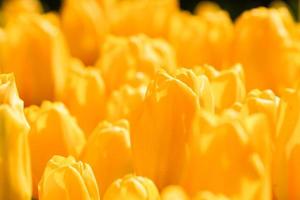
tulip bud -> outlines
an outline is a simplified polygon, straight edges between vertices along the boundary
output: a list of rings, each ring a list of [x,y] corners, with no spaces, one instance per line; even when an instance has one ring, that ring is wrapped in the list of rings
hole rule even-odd
[[[101,194],[103,194],[111,183],[115,180],[122,177],[127,174],[132,172],[132,161],[129,130],[129,123],[125,120],[121,120],[115,123],[104,122],[100,123],[90,136],[84,149],[81,156],[82,160],[90,164],[94,170],[97,181],[100,188]]]
[[[16,81],[20,91],[20,95],[24,100],[26,105],[33,104],[40,104],[44,99],[52,100],[60,96],[64,85],[66,69],[67,65],[68,55],[64,41],[63,36],[58,28],[51,23],[44,15],[24,14],[19,16],[14,20],[10,21],[5,28],[6,36],[3,59],[3,72],[14,72],[16,77]]]
[[[182,185],[192,197],[200,191],[207,190],[217,194],[224,194],[230,198],[245,199],[260,199],[262,200],[271,198],[270,178],[270,164],[271,160],[270,153],[270,138],[267,137],[269,134],[267,119],[264,115],[260,114],[244,117],[233,111],[229,110],[220,116],[217,116],[203,111],[195,117],[192,137],[188,143],[188,151],[190,153],[185,170],[183,174]]]
[[[300,103],[299,105],[300,97],[300,89],[298,88],[297,90],[291,89],[286,89],[285,93],[282,95],[280,103],[279,110],[277,125],[277,135],[275,145],[274,157],[273,166],[273,189],[274,195],[276,199],[297,199],[300,197],[300,193],[298,189],[297,189],[300,183],[299,178],[299,165],[297,165],[300,158],[299,152],[300,134],[299,126],[300,122]]]
[[[30,156],[28,141],[28,135],[29,127],[23,112],[23,101],[19,98],[13,74],[0,74],[0,79],[0,149],[0,199],[13,200],[31,200],[31,189]]]
[[[262,7],[247,11],[238,18],[235,28],[235,38],[233,43],[232,56],[232,63],[240,63],[244,66],[246,78],[247,89],[271,89],[276,92],[278,92],[285,87],[293,87],[299,79],[300,73],[300,61],[299,57],[300,53],[299,43],[295,33],[296,31],[295,22],[293,21],[291,16],[287,17],[287,12],[283,13],[280,9],[270,9]]]
[[[173,186],[168,186],[162,190],[161,195],[161,199],[164,200],[188,200],[190,199],[183,189],[183,188],[179,186],[175,186],[171,185]]]
[[[135,172],[139,175],[151,178],[160,188],[170,184],[176,184],[180,176],[186,157],[185,145],[189,134],[194,113],[199,108],[199,102],[196,92],[185,82],[169,75],[162,71],[157,74],[155,78],[150,84],[143,104],[136,114],[131,124],[131,139],[133,152]]]
[[[71,64],[68,72],[64,91],[62,95],[61,99],[69,109],[71,114],[76,117],[80,126],[85,132],[88,136],[91,132],[104,117],[105,115],[105,89],[104,82],[101,77],[100,72],[95,69],[90,67],[86,68],[80,61],[73,59],[70,64]]]
[[[85,64],[89,65],[93,65],[97,59],[99,55],[100,47],[108,31],[108,25],[101,7],[97,4],[96,0],[67,0],[64,1],[61,13],[61,20],[62,28],[71,52],[72,56],[76,57],[82,60]]]
[[[25,113],[31,127],[29,134],[29,138],[31,154],[31,160],[33,184],[33,191],[34,197],[37,197],[37,186],[48,160],[54,155],[61,155],[66,156],[70,155],[78,157],[85,144],[85,138],[84,134],[79,127],[73,117],[71,117],[69,113],[63,104],[59,103],[43,102],[41,107],[31,106],[25,109]]]
[[[177,60],[179,66],[183,66],[191,68],[197,65],[209,64],[220,68],[227,63],[229,48],[233,38],[233,25],[228,13],[224,11],[217,11],[215,12],[210,12],[209,14],[196,16],[186,12],[178,12],[172,15],[169,23],[168,34],[167,38],[174,48],[176,52]]]
[[[109,93],[113,90],[118,89],[122,85],[135,78],[137,72],[143,72],[148,76],[152,78],[159,69],[163,68],[170,72],[176,68],[175,55],[172,49],[167,42],[161,39],[151,39],[144,35],[136,35],[138,36],[127,37],[117,37],[111,36],[107,38],[102,47],[101,53],[101,57],[97,64],[97,65],[101,70],[104,79]]]
[[[88,200],[100,200],[98,188],[96,180],[94,176],[92,168],[87,164],[80,161],[78,162],[72,157],[53,156],[48,162],[39,185],[39,200],[55,200],[53,199],[61,200],[65,199]]]
[[[142,177],[132,175],[128,175],[123,178],[117,180],[113,183],[112,183],[106,192],[104,196],[104,200],[159,200],[160,198],[159,193],[154,183],[149,179]]]

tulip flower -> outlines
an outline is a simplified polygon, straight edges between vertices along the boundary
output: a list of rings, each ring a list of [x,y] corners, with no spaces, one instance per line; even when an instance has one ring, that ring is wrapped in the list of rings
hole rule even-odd
[[[105,87],[104,82],[98,70],[90,67],[86,67],[79,61],[75,59],[71,60],[69,70],[67,75],[65,87],[61,99],[65,104],[68,108],[71,114],[76,117],[79,125],[84,130],[87,135],[89,135],[99,122],[104,118],[105,114]]]
[[[170,184],[176,184],[179,180],[186,158],[186,151],[185,147],[189,134],[193,117],[199,106],[199,98],[193,89],[202,87],[191,82],[198,80],[185,75],[186,79],[178,79],[169,75],[166,72],[162,71],[157,73],[156,77],[149,85],[143,104],[134,117],[131,123],[131,139],[133,152],[135,172],[139,175],[151,178],[157,184],[160,189]],[[194,86],[191,89],[190,85]]]
[[[270,182],[271,154],[269,132],[269,125],[266,117],[262,114],[252,115],[245,117],[233,111],[229,110],[218,116],[202,111],[195,118],[192,137],[188,143],[188,148],[190,153],[182,180],[182,185],[192,197],[200,191],[207,190],[216,194],[223,194],[231,199],[271,199],[271,193]]]
[[[32,188],[31,187],[30,158],[28,139],[28,135],[29,127],[24,115],[23,108],[23,101],[19,98],[13,74],[1,74],[0,79],[0,149],[0,199],[13,200],[17,199],[20,200],[30,200]]]
[[[130,81],[135,78],[137,72],[143,72],[148,76],[152,78],[159,69],[163,68],[169,72],[173,71],[176,67],[175,56],[173,50],[167,42],[161,39],[152,39],[144,35],[136,35],[138,36],[126,37],[119,37],[111,36],[107,38],[102,47],[101,53],[101,57],[97,64],[97,66],[101,71],[107,87],[108,93],[109,93],[113,90],[117,89],[122,85]]]
[[[132,175],[128,175],[123,178],[117,180],[113,183],[112,183],[106,192],[104,196],[104,200],[159,200],[160,198],[158,190],[153,182],[149,179],[143,177]]]
[[[50,200],[57,199],[61,200],[65,199],[88,200],[100,200],[98,188],[96,180],[94,176],[92,168],[87,164],[80,161],[77,162],[73,157],[67,157],[67,158],[60,156],[53,156],[48,162],[39,185],[39,200]]]
[[[108,32],[108,26],[107,21],[101,8],[97,3],[96,0],[65,0],[62,7],[61,15],[61,19],[62,29],[65,36],[70,49],[71,55],[80,59],[87,65],[93,65],[97,59],[99,55],[101,45],[105,37]]]
[[[188,200],[190,199],[183,189],[183,188],[179,186],[171,185],[172,186],[168,186],[162,190],[161,195],[161,199],[164,200]]]
[[[300,98],[300,92],[299,88],[297,89],[286,89],[284,94],[282,95],[279,108],[279,114],[277,124],[277,131],[274,155],[273,170],[273,186],[274,194],[275,198],[280,199],[297,199],[300,197],[300,193],[297,188],[300,183],[299,178],[299,165],[297,165],[299,160],[299,151],[300,133],[299,128],[300,110],[300,106],[299,102]]]
[[[178,63],[177,65],[191,68],[197,65],[209,64],[220,68],[227,64],[228,53],[233,37],[233,25],[228,13],[224,11],[218,11],[214,12],[209,12],[208,14],[196,16],[186,12],[178,12],[171,17],[168,30],[168,40],[175,49]]]
[[[2,15],[4,19],[5,24],[6,23],[11,20],[12,20],[18,16],[19,15],[25,14],[28,13],[41,13],[42,9],[42,7],[41,3],[37,0],[4,0],[3,3],[1,11],[2,11]]]
[[[164,37],[166,32],[166,28],[170,18],[171,14],[178,10],[178,4],[177,0],[125,0],[121,1],[111,0],[98,0],[105,10],[110,22],[112,33],[118,35],[127,35],[125,36],[140,34],[142,33],[150,36],[151,37]]]
[[[43,15],[31,14],[24,14],[19,16],[14,20],[7,24],[4,30],[6,36],[4,46],[4,53],[2,62],[2,72],[14,72],[19,90],[20,94],[26,105],[33,104],[40,104],[44,99],[52,100],[60,96],[64,85],[66,69],[68,61],[68,54],[64,42],[63,37],[59,29],[55,26]]]
[[[132,172],[132,161],[129,130],[129,123],[125,120],[121,120],[114,123],[110,123],[105,121],[99,124],[90,136],[84,149],[81,156],[82,160],[90,164],[94,170],[95,175],[102,195],[114,180],[121,178],[125,175]]]
[[[238,65],[226,70],[218,71],[214,68],[208,65],[204,65],[203,67],[198,67],[194,68],[195,73],[200,75],[203,74],[207,76],[210,82],[210,85],[213,95],[214,102],[216,110],[218,113],[234,105],[235,103],[243,101],[246,95],[246,92],[244,80],[244,75],[242,66]]]
[[[255,8],[242,14],[238,19],[235,26],[235,37],[232,50],[232,62],[236,63],[236,62],[240,63],[244,66],[247,88],[248,90],[256,88],[259,89],[271,89],[277,93],[284,87],[294,87],[300,75],[300,44],[297,38],[295,23],[288,12],[283,12],[282,9]]]
[[[214,194],[210,192],[206,192],[208,191],[204,192],[200,192],[192,199],[195,200],[229,200],[231,199],[221,194],[219,195]]]
[[[31,106],[25,109],[25,113],[31,127],[29,134],[29,138],[31,154],[31,161],[33,184],[33,191],[34,197],[37,197],[37,186],[48,160],[54,155],[59,155],[66,156],[70,155],[78,157],[85,144],[85,136],[84,134],[77,124],[75,120],[69,113],[62,103],[43,102],[41,107],[35,106]]]

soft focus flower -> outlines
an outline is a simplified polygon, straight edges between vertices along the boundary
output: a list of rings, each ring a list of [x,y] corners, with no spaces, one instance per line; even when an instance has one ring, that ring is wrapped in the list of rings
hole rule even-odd
[[[265,116],[261,114],[246,116],[248,117],[241,116],[236,112],[228,110],[220,116],[214,115],[210,113],[202,111],[195,119],[193,133],[188,144],[190,153],[183,177],[182,184],[189,194],[193,196],[200,191],[207,190],[217,194],[223,194],[231,198],[238,199],[270,199],[271,192],[270,183],[271,153],[269,131],[269,125]]]
[[[148,80],[147,76],[142,73],[137,73],[136,76],[136,80],[127,84],[122,85],[118,90],[113,91],[108,99],[106,107],[106,118],[110,120],[118,120],[124,118],[128,119],[130,121],[135,112],[141,105],[144,99],[144,97],[146,93],[147,88]]]
[[[104,117],[105,115],[105,103],[106,99],[105,92],[105,87],[104,82],[98,70],[94,68],[90,67],[86,67],[78,60],[72,58],[66,80],[64,91],[62,95],[61,100],[68,108],[70,112],[77,120],[80,126],[88,136],[91,132]]]
[[[1,74],[0,77],[0,145],[0,199],[13,200],[17,199],[20,200],[31,200],[31,184],[30,161],[30,155],[28,141],[28,135],[29,127],[24,115],[23,108],[23,101],[19,98],[13,74]]]
[[[235,37],[232,52],[232,62],[236,63],[236,62],[240,63],[244,66],[247,88],[248,89],[271,89],[278,93],[283,87],[291,87],[295,86],[296,82],[299,78],[300,74],[300,46],[299,39],[297,39],[295,24],[292,20],[292,18],[288,12],[283,12],[282,10],[273,8],[269,9],[261,7],[253,10],[247,11],[241,15],[238,19],[235,26]]]
[[[66,156],[70,155],[78,157],[85,144],[85,135],[79,127],[73,117],[69,113],[62,103],[43,102],[41,107],[35,106],[31,106],[25,109],[25,113],[28,121],[31,127],[29,135],[30,148],[31,152],[31,161],[33,184],[33,188],[34,196],[37,197],[37,186],[48,160],[54,155],[59,155]]]
[[[162,39],[152,39],[144,35],[136,35],[138,36],[126,37],[119,37],[111,36],[107,38],[102,47],[100,60],[99,60],[97,65],[101,71],[107,87],[109,93],[110,92],[115,89],[117,89],[123,84],[135,78],[137,72],[143,72],[148,76],[152,78],[159,69],[163,68],[170,72],[175,70],[176,66],[175,56],[173,50],[167,42]]]
[[[242,66],[238,65],[226,70],[219,71],[212,67],[208,65],[204,65],[203,67],[198,67],[194,68],[195,73],[199,75],[203,74],[208,77],[210,84],[211,90],[213,94],[214,105],[217,113],[219,113],[224,110],[234,105],[235,103],[243,101],[246,95],[245,83],[244,78],[244,74]]]
[[[62,8],[61,15],[61,19],[62,29],[68,43],[72,56],[80,58],[84,63],[90,65],[94,64],[98,57],[100,51],[100,47],[108,31],[108,26],[107,21],[101,8],[98,4],[96,0],[65,0]]]
[[[48,162],[39,185],[39,200],[55,200],[53,199],[61,200],[65,199],[74,200],[100,200],[98,188],[96,180],[94,176],[92,168],[88,164],[78,161],[78,162],[72,157],[53,156]]]
[[[131,137],[134,160],[134,164],[135,172],[139,175],[151,178],[157,184],[160,189],[169,184],[177,184],[186,158],[185,146],[189,133],[193,116],[199,105],[198,95],[192,90],[196,88],[190,79],[197,80],[187,76],[184,82],[162,71],[157,74],[155,78],[150,84],[144,101],[142,106],[138,111],[131,124]],[[193,84],[193,88],[189,87]]]
[[[190,199],[183,189],[183,188],[179,186],[171,185],[172,186],[168,186],[162,190],[161,195],[161,199],[164,200],[188,200]]]
[[[196,65],[209,64],[220,68],[227,63],[228,51],[233,38],[233,25],[229,16],[225,11],[220,10],[213,12],[209,12],[196,16],[186,12],[178,12],[172,16],[169,25],[168,36],[168,40],[173,46],[176,52],[177,60],[179,66],[189,67],[193,67]]]
[[[55,26],[42,15],[32,14],[24,14],[19,16],[14,20],[10,21],[4,29],[6,34],[4,48],[4,53],[2,63],[3,66],[2,71],[7,72],[14,72],[20,93],[20,95],[27,105],[32,104],[38,104],[45,99],[52,100],[61,94],[64,85],[68,56],[62,34],[59,29]]]
[[[210,192],[204,191],[206,192],[200,192],[192,199],[195,200],[229,200],[231,199],[221,194],[217,195]]]
[[[116,180],[115,182],[111,184],[111,185],[106,192],[104,196],[104,200],[159,200],[160,198],[158,190],[153,182],[149,179],[143,177],[132,175],[126,175],[124,178]]]
[[[121,120],[114,123],[110,123],[105,121],[99,124],[90,136],[84,149],[81,156],[82,160],[90,164],[94,170],[95,175],[102,195],[111,183],[115,180],[122,177],[127,174],[132,172],[132,160],[130,140],[129,129],[129,123],[125,120]]]
[[[2,12],[2,16],[4,19],[4,23],[6,23],[11,20],[12,20],[18,16],[19,15],[25,14],[28,13],[40,13],[42,10],[42,6],[38,0],[4,0],[3,3],[1,10]]]
[[[178,10],[178,4],[177,0],[125,0],[121,1],[113,0],[97,0],[104,8],[109,19],[112,31],[113,34],[120,35],[134,35],[143,33],[148,35],[151,37],[161,37],[165,36],[167,24],[168,24],[171,14]]]
[[[297,199],[300,197],[300,193],[298,187],[300,183],[299,178],[299,165],[297,166],[298,162],[300,158],[299,151],[300,135],[300,120],[300,103],[299,105],[300,97],[300,90],[291,89],[287,89],[281,98],[279,111],[279,115],[277,123],[277,134],[275,146],[273,168],[273,188],[275,197],[280,200],[283,199]]]

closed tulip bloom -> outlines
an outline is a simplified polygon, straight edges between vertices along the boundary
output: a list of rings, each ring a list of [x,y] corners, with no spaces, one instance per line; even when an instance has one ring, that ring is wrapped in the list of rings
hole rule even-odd
[[[119,37],[111,36],[107,38],[102,47],[101,54],[102,55],[98,61],[97,66],[101,71],[107,87],[108,93],[109,93],[113,90],[117,89],[122,85],[135,78],[137,72],[143,72],[148,76],[152,78],[159,69],[163,68],[170,72],[175,70],[176,66],[175,55],[172,48],[167,42],[162,39],[152,39],[144,35],[136,35],[138,36],[126,37]]]
[[[69,113],[62,103],[43,102],[41,107],[35,106],[31,106],[25,109],[25,113],[29,123],[31,127],[29,134],[29,138],[31,154],[31,161],[33,184],[33,191],[34,197],[37,197],[37,186],[48,160],[54,155],[59,155],[66,156],[70,155],[78,157],[85,144],[85,137],[84,132],[80,129],[75,120]]]
[[[267,119],[264,115],[260,114],[244,117],[233,111],[230,110],[219,116],[214,115],[203,111],[195,118],[193,132],[192,136],[188,144],[188,148],[190,153],[182,180],[182,185],[192,197],[201,191],[206,190],[216,194],[223,194],[230,199],[260,199],[262,200],[271,198],[270,170],[271,166],[271,151],[269,133],[269,129]]]
[[[300,132],[299,128],[300,118],[300,106],[299,102],[300,98],[300,92],[299,87],[297,90],[293,89],[286,89],[284,94],[282,95],[280,103],[278,120],[277,123],[277,135],[275,145],[273,168],[273,186],[274,194],[277,199],[298,199],[300,193],[296,186],[300,184],[299,179],[299,166],[297,166],[299,159],[300,159],[299,154]]]
[[[108,24],[101,7],[97,4],[96,0],[65,0],[61,12],[61,21],[62,29],[67,41],[72,56],[76,57],[82,60],[85,64],[89,65],[93,65],[97,59],[99,54],[100,48],[105,36],[108,32]]]
[[[69,70],[67,75],[66,82],[63,94],[62,93],[61,101],[65,103],[71,114],[77,119],[78,123],[87,135],[89,135],[99,122],[104,118],[105,114],[105,103],[106,99],[105,92],[105,87],[104,82],[98,70],[94,68],[90,67],[86,67],[78,60],[75,59],[71,60]]]
[[[95,174],[102,196],[106,190],[111,183],[115,180],[122,177],[127,174],[132,172],[132,160],[130,140],[129,129],[129,123],[125,120],[121,120],[114,123],[110,123],[105,121],[99,124],[90,136],[84,149],[81,156],[82,160],[90,164],[94,170]]]
[[[72,157],[53,156],[48,162],[39,185],[39,200],[55,200],[53,199],[61,200],[74,200],[72,199],[81,200],[100,200],[98,188],[96,180],[94,176],[92,168],[87,164],[80,161],[77,161]]]
[[[211,12],[210,13],[196,16],[186,12],[178,12],[172,16],[170,20],[167,39],[175,49],[178,65],[191,68],[197,65],[209,64],[221,68],[227,63],[228,53],[233,37],[233,25],[228,13],[221,11]]]
[[[29,126],[25,118],[23,110],[23,101],[19,98],[15,83],[14,76],[11,74],[0,74],[0,79],[0,149],[0,199],[13,200],[30,200],[31,198],[32,185],[30,167],[30,156],[28,138]]]
[[[125,0],[121,1],[113,0],[98,0],[105,10],[110,22],[111,28],[112,33],[118,35],[127,35],[125,36],[140,34],[142,33],[150,36],[151,37],[164,37],[166,32],[166,28],[170,18],[171,14],[178,10],[178,4],[177,0]]]
[[[210,86],[212,91],[216,112],[220,113],[220,112],[233,106],[235,103],[244,101],[246,95],[246,91],[244,77],[244,72],[242,66],[238,65],[228,69],[219,71],[212,67],[208,65],[204,65],[203,67],[198,67],[194,68],[195,73],[200,75],[202,74],[207,76],[210,82]]]
[[[136,114],[131,123],[131,137],[134,161],[135,172],[139,175],[151,178],[160,189],[170,184],[177,184],[186,159],[185,145],[190,132],[191,124],[194,114],[199,106],[199,100],[196,92],[188,85],[193,81],[189,81],[190,78],[184,81],[171,76],[165,72],[161,71],[156,76],[149,86],[143,104]]]
[[[3,65],[2,71],[7,72],[14,72],[19,90],[20,94],[26,105],[33,104],[40,104],[44,99],[52,100],[61,94],[64,85],[66,69],[68,61],[68,55],[64,41],[63,36],[58,28],[54,25],[43,15],[31,14],[24,14],[9,22],[5,28],[6,36],[4,48]]]
[[[246,79],[247,89],[271,89],[278,93],[283,87],[294,87],[300,75],[300,61],[299,57],[300,53],[300,44],[297,38],[295,23],[290,15],[279,9],[269,8],[256,8],[242,14],[238,19],[235,26],[235,38],[233,43],[232,56],[232,62],[236,63],[236,62],[240,63],[244,66]]]
[[[123,178],[117,180],[112,183],[106,192],[103,199],[106,200],[159,200],[160,196],[158,190],[155,185],[150,179],[143,177],[132,175],[128,175]]]
[[[4,17],[4,23],[6,23],[10,20],[12,20],[18,16],[19,15],[25,14],[28,13],[40,13],[42,10],[42,6],[38,0],[4,0],[3,3],[2,10],[1,8],[3,19]]]
[[[182,187],[175,185],[170,185],[172,186],[168,186],[162,190],[161,195],[161,199],[164,200],[188,200],[190,199]]]

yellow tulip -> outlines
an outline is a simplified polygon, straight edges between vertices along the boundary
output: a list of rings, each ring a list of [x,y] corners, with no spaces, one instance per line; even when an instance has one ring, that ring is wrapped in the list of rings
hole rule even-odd
[[[253,115],[245,117],[233,111],[228,110],[220,116],[217,116],[207,112],[201,112],[195,119],[193,133],[188,144],[188,148],[190,153],[182,180],[182,184],[190,195],[195,195],[200,191],[207,190],[216,194],[223,194],[234,199],[260,199],[262,200],[271,198],[270,177],[271,154],[269,133],[269,129],[266,117],[261,114]]]
[[[138,36],[126,37],[119,37],[111,36],[107,38],[102,47],[100,60],[98,61],[97,65],[101,70],[104,79],[109,93],[113,90],[118,89],[122,85],[135,78],[137,72],[142,72],[151,77],[155,76],[156,71],[162,68],[170,72],[176,68],[175,55],[173,50],[167,42],[161,39],[152,39],[144,35],[136,35]]]
[[[61,95],[65,79],[66,68],[68,61],[68,54],[65,47],[63,37],[59,29],[50,22],[44,15],[24,14],[19,16],[14,20],[10,21],[5,28],[6,36],[4,46],[4,52],[2,64],[3,66],[2,71],[7,72],[14,72],[20,93],[20,95],[27,105],[32,104],[40,104],[44,99],[52,100]]]
[[[104,195],[104,200],[159,200],[160,198],[159,193],[155,185],[151,180],[146,178],[133,175],[128,175],[123,178],[117,180],[113,183],[112,183]]]
[[[247,88],[248,90],[256,88],[259,89],[271,89],[278,93],[282,88],[295,86],[300,75],[300,44],[297,38],[295,23],[287,10],[285,13],[282,9],[266,8],[257,8],[246,12],[245,11],[238,19],[235,26],[235,38],[233,43],[232,56],[232,62],[236,63],[236,62],[240,63],[244,66]]]
[[[11,74],[1,74],[0,77],[0,145],[0,199],[13,200],[30,200],[32,188],[31,187],[30,158],[28,139],[28,135],[29,127],[24,115],[23,108],[23,101],[19,98],[15,83],[14,76]]]
[[[275,146],[273,168],[273,187],[275,198],[280,199],[298,199],[300,196],[300,191],[296,188],[300,185],[299,178],[299,164],[297,167],[297,163],[300,158],[299,154],[300,132],[299,127],[300,121],[300,89],[298,88],[297,90],[291,89],[287,89],[281,98],[279,110],[279,115],[277,123],[277,132]]]
[[[197,94],[193,89],[201,89],[191,82],[198,80],[187,76],[186,79],[178,79],[169,75],[162,71],[157,74],[155,78],[150,84],[143,104],[134,117],[131,124],[131,137],[134,161],[135,172],[139,175],[151,178],[157,184],[160,189],[170,184],[177,184],[182,171],[186,157],[185,145],[188,138],[194,113],[195,113],[199,106],[199,102]],[[189,85],[194,85],[192,89]]]
[[[108,99],[106,107],[106,115],[107,119],[112,120],[118,120],[124,118],[128,119],[130,121],[134,112],[140,107],[143,101],[145,94],[146,94],[147,86],[148,81],[146,76],[142,73],[137,73],[137,79],[143,79],[139,81],[141,82],[140,83],[130,84],[125,84],[121,86],[118,90],[113,91]]]
[[[1,11],[2,11],[2,15],[4,19],[4,23],[6,23],[11,20],[12,20],[18,16],[19,15],[25,14],[28,13],[41,13],[42,9],[42,7],[41,3],[37,0],[4,0],[3,3]]]
[[[34,197],[37,197],[37,186],[48,160],[54,155],[61,155],[66,156],[70,155],[78,157],[85,144],[85,135],[79,127],[73,117],[69,113],[62,103],[43,102],[41,107],[31,106],[25,109],[25,113],[28,121],[31,127],[29,134],[29,138],[31,154],[31,161],[33,184],[33,191]]]
[[[85,64],[90,65],[94,64],[97,59],[99,55],[101,45],[105,37],[108,32],[108,26],[107,21],[101,8],[97,3],[96,0],[65,0],[62,7],[61,16],[61,23],[63,32],[69,45],[72,56],[76,57],[81,59]]]
[[[55,200],[53,199],[61,200],[66,199],[73,200],[71,199],[82,200],[100,200],[98,188],[96,180],[94,176],[92,168],[87,164],[80,161],[77,162],[73,157],[67,157],[67,158],[60,156],[53,156],[48,162],[39,185],[39,200]]]
[[[125,120],[121,120],[114,123],[110,123],[105,121],[99,124],[90,136],[84,149],[81,156],[82,160],[90,164],[94,170],[95,175],[102,195],[114,180],[121,178],[125,175],[132,172],[132,159],[130,142],[129,127],[129,123]]]
[[[70,67],[67,75],[65,87],[61,99],[65,104],[68,108],[71,114],[76,117],[79,125],[85,131],[88,136],[91,132],[104,117],[105,115],[105,103],[106,99],[105,92],[105,87],[104,82],[100,74],[100,72],[93,68],[89,67],[85,67],[79,60],[73,59],[70,63]]]
[[[166,28],[170,17],[172,13],[178,10],[178,5],[177,0],[125,0],[121,1],[113,0],[98,0],[99,4],[103,6],[110,21],[112,33],[118,35],[134,35],[143,33],[152,37],[164,37],[166,32]]]
[[[220,113],[220,112],[233,106],[235,103],[243,101],[246,95],[246,93],[243,68],[239,64],[229,69],[218,71],[214,68],[208,65],[204,65],[203,67],[198,67],[194,68],[195,73],[200,75],[202,74],[207,76],[210,82],[210,86],[213,94],[213,98],[215,106],[216,112]]]
[[[211,12],[210,13],[196,16],[186,12],[178,12],[172,16],[169,25],[167,38],[174,48],[177,56],[178,65],[191,68],[197,65],[209,64],[220,68],[227,64],[228,53],[233,37],[233,24],[227,12],[219,10],[221,11]]]
[[[164,200],[188,200],[190,199],[183,189],[182,187],[176,185],[170,185],[172,186],[168,186],[162,190],[161,195],[161,199]]]

